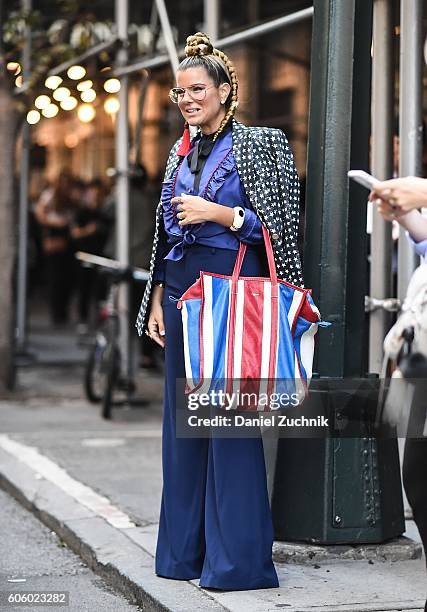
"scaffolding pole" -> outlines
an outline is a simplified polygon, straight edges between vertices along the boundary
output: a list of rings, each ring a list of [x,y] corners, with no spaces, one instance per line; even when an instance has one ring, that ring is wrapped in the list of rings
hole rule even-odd
[[[164,0],[155,0],[156,5],[159,18],[163,35],[168,53],[168,57],[172,67],[174,74],[177,71],[179,63],[178,55],[167,11]]]
[[[383,181],[393,176],[393,125],[394,101],[393,97],[394,85],[393,54],[393,8],[391,0],[374,0],[373,23],[372,101],[371,105],[372,117],[372,136],[371,163],[373,175]],[[392,247],[391,224],[383,219],[374,208],[372,218],[370,284],[370,297],[384,299],[392,296],[392,274],[391,262]],[[390,324],[390,314],[385,309],[379,308],[370,313],[369,344],[369,371],[380,373],[383,355],[382,345]]]
[[[219,0],[204,0],[204,27],[206,32],[211,39],[212,40],[217,41],[219,37]]]
[[[401,17],[400,30],[401,36],[400,59],[400,78],[401,82],[399,116],[399,134],[400,138],[399,153],[399,176],[416,175],[420,176],[422,168],[422,84],[423,50],[423,0],[401,0]],[[405,231],[401,226],[400,230],[398,252],[398,298],[404,299],[410,278],[419,260],[407,239]]]
[[[20,160],[19,195],[19,228],[18,251],[17,290],[16,315],[16,329],[15,333],[16,343],[16,351],[18,355],[26,352],[27,335],[26,330],[27,308],[27,256],[28,234],[28,217],[29,177],[30,131],[30,126],[26,120],[22,127],[22,146]],[[25,82],[29,78],[31,69],[31,28],[27,27],[23,49],[22,58],[23,77]],[[31,12],[32,4],[31,0],[22,0],[22,9],[27,12]]]
[[[120,104],[116,121],[116,227],[116,257],[122,266],[129,266],[129,156],[128,151],[129,145],[128,108],[128,76],[121,78],[121,87],[118,95]],[[120,339],[120,345],[122,360],[122,374],[128,375],[130,364],[130,340],[128,314],[129,310],[129,288],[126,284],[122,284],[119,291]],[[121,45],[117,52],[116,62],[118,66],[126,65],[128,58],[127,42],[128,38],[128,0],[115,0],[115,15],[117,32]]]
[[[214,46],[222,48],[250,40],[290,25],[312,18],[313,14],[313,6],[309,8],[290,14],[244,30],[242,31],[214,41]],[[115,73],[117,77],[130,74],[143,69],[148,69],[166,65],[170,60],[169,55],[163,53],[162,55],[140,60],[125,67],[116,69]],[[184,56],[184,47],[178,50],[178,56]]]

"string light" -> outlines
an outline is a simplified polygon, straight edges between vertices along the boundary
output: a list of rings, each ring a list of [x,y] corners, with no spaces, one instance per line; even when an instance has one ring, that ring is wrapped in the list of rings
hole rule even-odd
[[[69,148],[74,148],[78,145],[79,141],[79,137],[75,134],[73,133],[69,133],[65,135],[64,141],[65,145]]]
[[[21,67],[19,63],[17,62],[11,61],[7,63],[7,70],[13,72],[16,77],[21,71]]]
[[[89,89],[84,91],[81,93],[81,98],[83,102],[90,103],[94,101],[96,97],[96,93],[93,89]]]
[[[60,105],[63,110],[70,111],[77,107],[78,102],[76,98],[72,96],[69,96],[60,102]]]
[[[23,84],[23,77],[24,76],[20,75],[16,77],[15,82],[16,87],[21,88]]]
[[[108,96],[110,97],[107,97],[104,103],[104,108],[105,112],[111,115],[113,115],[118,112],[118,111],[120,107],[120,103],[117,97],[113,96]]]
[[[85,68],[81,66],[77,65],[73,65],[68,69],[67,74],[70,79],[75,80],[79,80],[83,78],[85,76],[86,72]]]
[[[93,84],[92,80],[84,80],[86,81],[81,81],[81,82],[77,84],[77,90],[80,91],[85,91],[92,88]]]
[[[52,103],[42,110],[42,114],[47,118],[51,118],[55,117],[58,113],[59,109],[56,105]]]
[[[69,97],[71,93],[69,88],[65,87],[60,87],[54,91],[53,94],[53,98],[57,101],[59,102]]]
[[[116,78],[112,78],[105,81],[104,86],[105,91],[109,93],[117,93],[120,89],[120,81]]]
[[[45,85],[48,89],[52,89],[53,90],[57,88],[62,83],[63,79],[57,75],[53,75],[48,77],[45,81]]]
[[[36,108],[37,108],[41,110],[47,107],[51,102],[51,100],[49,96],[45,95],[39,95],[35,100],[34,105],[35,103]]]
[[[79,120],[85,123],[91,122],[94,118],[96,114],[96,112],[94,108],[89,104],[83,104],[81,105],[80,105],[77,112]]]
[[[40,113],[36,110],[30,110],[27,114],[27,122],[31,125],[38,123],[41,117]]]

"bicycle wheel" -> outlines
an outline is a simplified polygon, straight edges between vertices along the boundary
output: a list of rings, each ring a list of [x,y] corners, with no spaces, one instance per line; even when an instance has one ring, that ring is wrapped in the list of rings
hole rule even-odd
[[[84,385],[85,394],[88,400],[92,403],[99,403],[103,398],[105,386],[106,366],[106,353],[107,341],[104,335],[98,333],[94,346],[90,352],[85,366]]]
[[[114,343],[108,346],[108,356],[106,356],[105,387],[102,402],[102,417],[105,419],[111,419],[111,411],[113,400],[113,392],[118,380],[120,369],[120,352],[118,346]]]

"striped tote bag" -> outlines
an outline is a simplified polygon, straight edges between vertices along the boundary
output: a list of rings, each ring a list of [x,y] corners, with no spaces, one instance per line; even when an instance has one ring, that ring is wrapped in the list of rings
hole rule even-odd
[[[319,325],[328,325],[321,321],[320,314],[311,297],[311,290],[297,287],[277,278],[273,253],[267,229],[263,225],[263,233],[269,268],[270,277],[239,277],[247,245],[240,243],[232,276],[223,275],[201,271],[199,278],[186,290],[177,303],[177,308],[181,309],[183,329],[185,369],[185,392],[198,395],[216,393],[216,402],[222,398],[221,404],[229,408],[264,411],[298,405],[306,395],[311,376],[314,350],[314,338]]]

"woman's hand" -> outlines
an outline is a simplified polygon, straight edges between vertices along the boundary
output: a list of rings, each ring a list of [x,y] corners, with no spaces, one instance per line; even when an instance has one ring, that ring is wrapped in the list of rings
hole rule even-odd
[[[212,204],[201,197],[185,194],[178,197],[174,197],[171,201],[173,205],[176,205],[178,222],[181,227],[189,224],[195,224],[211,220]]]
[[[161,303],[164,289],[156,285],[153,290],[151,311],[149,316],[146,334],[164,349],[165,344],[165,333],[163,313],[163,309]]]
[[[396,217],[402,214],[408,213],[411,210],[427,206],[427,180],[419,177],[410,176],[403,178],[393,179],[379,183],[372,191],[370,195],[371,201],[379,198],[390,206],[395,208]]]
[[[376,198],[375,201],[377,204],[377,210],[386,221],[392,221],[396,220],[400,222],[400,217],[406,214],[395,206],[391,205],[387,200],[383,200],[380,198]]]
[[[216,222],[226,227],[230,227],[234,219],[234,212],[231,207],[207,201],[199,196],[195,196],[183,194],[179,197],[176,197],[171,200],[172,203],[177,205],[178,216],[180,226],[208,221]]]

